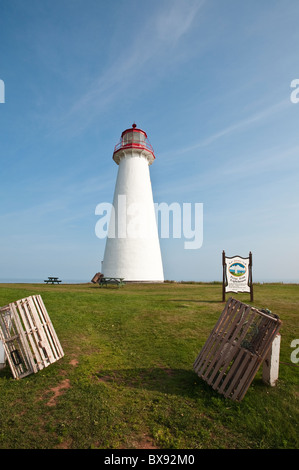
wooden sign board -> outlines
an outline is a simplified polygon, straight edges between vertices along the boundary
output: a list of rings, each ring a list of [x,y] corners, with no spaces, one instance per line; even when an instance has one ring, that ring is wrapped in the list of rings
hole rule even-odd
[[[10,367],[14,378],[19,379],[36,372],[53,363],[65,355],[51,321],[40,294],[19,300],[4,307],[0,308],[0,338]]]
[[[261,364],[266,357],[269,349],[282,323],[277,316],[263,312],[234,299],[229,298],[219,319],[195,361],[193,366],[196,373],[215,390],[226,397],[240,402],[245,395]]]
[[[250,252],[248,257],[246,258],[240,256],[226,257],[224,250],[222,254],[223,276],[222,299],[223,303],[225,300],[225,294],[228,292],[232,292],[237,293],[242,292],[246,292],[250,293],[250,301],[253,301],[253,293],[252,270],[252,253]]]

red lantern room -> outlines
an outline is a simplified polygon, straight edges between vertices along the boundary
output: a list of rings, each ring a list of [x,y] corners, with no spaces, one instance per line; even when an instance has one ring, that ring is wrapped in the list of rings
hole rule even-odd
[[[136,124],[134,123],[131,128],[124,130],[121,135],[121,139],[114,149],[113,158],[116,163],[119,164],[120,158],[124,153],[123,152],[124,150],[137,149],[143,151],[145,157],[146,156],[150,164],[152,164],[155,158],[154,151],[151,145],[148,140],[146,132],[138,128]]]

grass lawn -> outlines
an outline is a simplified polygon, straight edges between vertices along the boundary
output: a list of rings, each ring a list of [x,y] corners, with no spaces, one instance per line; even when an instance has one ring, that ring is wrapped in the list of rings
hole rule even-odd
[[[283,323],[281,330],[281,347],[279,380],[276,387],[268,387],[261,381],[261,368],[240,404],[224,398],[199,379],[193,370],[193,363],[225,306],[221,301],[221,284],[179,283],[165,283],[154,285],[126,285],[120,288],[113,286],[104,288],[91,284],[69,285],[15,284],[0,284],[0,306],[30,295],[41,295],[66,355],[61,359],[44,370],[15,381],[8,366],[0,372],[0,449],[98,449],[266,449],[298,449],[298,389],[299,365],[291,362],[291,341],[299,337],[299,285],[268,284],[254,285],[254,306],[267,308],[279,315]],[[233,297],[249,303],[249,294],[240,294]]]

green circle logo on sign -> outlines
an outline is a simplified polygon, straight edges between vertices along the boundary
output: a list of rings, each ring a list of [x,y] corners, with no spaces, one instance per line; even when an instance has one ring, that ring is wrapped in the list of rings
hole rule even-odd
[[[245,274],[246,270],[246,269],[245,265],[239,262],[235,263],[233,263],[229,268],[230,273],[234,276],[237,277],[239,277]]]

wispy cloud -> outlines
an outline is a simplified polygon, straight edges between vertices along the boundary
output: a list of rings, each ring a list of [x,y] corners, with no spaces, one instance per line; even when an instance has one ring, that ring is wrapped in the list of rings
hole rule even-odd
[[[139,23],[139,29],[136,30],[136,39],[131,43],[129,48],[120,48],[112,63],[98,76],[94,78],[88,89],[77,100],[61,117],[58,127],[73,125],[75,120],[77,122],[76,131],[87,126],[90,121],[103,110],[115,103],[130,87],[136,93],[138,88],[142,90],[149,76],[149,70],[151,70],[150,78],[152,83],[167,69],[166,65],[181,60],[179,54],[169,53],[170,48],[175,49],[183,38],[194,25],[194,21],[205,1],[196,0],[185,2],[178,0],[173,0],[157,10],[146,20]],[[134,28],[138,27],[135,23]]]
[[[154,18],[154,32],[156,40],[156,43],[168,43],[173,44],[180,40],[183,35],[191,28],[195,18],[205,2],[204,0],[200,1],[189,1],[188,3],[180,1],[172,1],[171,4],[167,6],[167,11],[163,10],[158,16]]]
[[[206,168],[195,169],[185,179],[178,175],[178,180],[172,181],[157,190],[155,194],[156,198],[161,198],[173,193],[174,187],[176,196],[179,197],[200,191],[212,192],[217,188],[221,188],[223,184],[224,179],[231,181],[236,180],[240,183],[250,179],[252,186],[256,177],[260,177],[266,174],[269,177],[265,179],[264,186],[275,185],[277,180],[272,180],[268,175],[276,172],[280,175],[279,182],[284,181],[286,186],[296,184],[299,165],[298,159],[299,151],[299,145],[287,148],[275,147],[262,150],[254,155],[250,158],[243,158],[237,161],[231,161],[229,158],[224,160],[222,164],[218,163],[217,170],[213,165]],[[284,171],[287,167],[288,172]]]
[[[252,125],[263,120],[265,120],[277,114],[289,106],[289,100],[285,99],[258,112],[244,119],[240,119],[238,122],[234,123],[203,139],[187,147],[183,147],[171,153],[172,157],[175,154],[180,154],[189,152],[199,148],[208,146],[212,144],[221,138],[227,135],[243,130]]]

